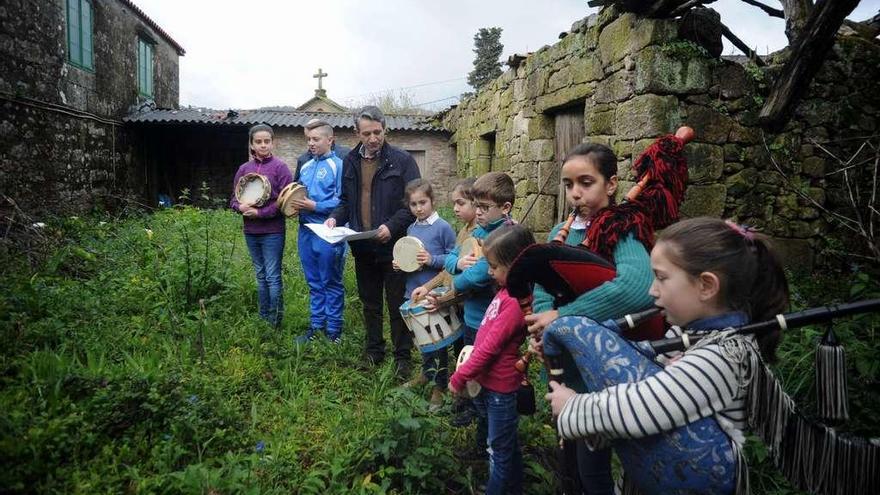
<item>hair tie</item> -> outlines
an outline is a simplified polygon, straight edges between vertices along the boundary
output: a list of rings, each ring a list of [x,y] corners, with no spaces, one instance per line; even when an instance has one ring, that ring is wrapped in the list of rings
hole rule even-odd
[[[726,219],[725,223],[736,232],[745,239],[750,242],[754,242],[754,234],[756,231],[756,229],[750,226],[738,224]]]

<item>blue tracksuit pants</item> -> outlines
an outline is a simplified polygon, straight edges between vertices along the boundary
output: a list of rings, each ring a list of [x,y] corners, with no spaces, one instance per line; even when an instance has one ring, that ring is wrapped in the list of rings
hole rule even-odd
[[[306,227],[300,226],[298,234],[298,249],[306,281],[309,287],[310,297],[310,325],[312,329],[325,329],[328,339],[341,336],[343,319],[344,299],[344,292],[342,279],[344,266],[345,243],[330,244],[319,237]]]

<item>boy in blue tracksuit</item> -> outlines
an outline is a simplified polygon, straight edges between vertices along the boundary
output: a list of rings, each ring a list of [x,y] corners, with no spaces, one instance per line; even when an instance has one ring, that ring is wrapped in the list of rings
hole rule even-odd
[[[298,249],[310,295],[310,329],[298,338],[298,343],[312,340],[323,330],[330,341],[337,344],[341,341],[344,303],[343,278],[345,243],[329,244],[304,225],[310,223],[323,223],[337,206],[342,189],[343,163],[331,148],[334,138],[332,127],[322,120],[306,125],[309,150],[313,157],[301,166],[297,181],[306,186],[309,198],[293,202],[300,211],[299,216]]]

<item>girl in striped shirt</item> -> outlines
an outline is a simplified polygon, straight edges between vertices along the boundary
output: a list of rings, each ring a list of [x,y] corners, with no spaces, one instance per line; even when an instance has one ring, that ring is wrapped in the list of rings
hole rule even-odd
[[[600,324],[585,318],[567,317],[558,319],[544,332],[544,354],[557,355],[562,346],[572,353],[590,393],[579,394],[553,381],[546,397],[557,417],[560,436],[567,439],[584,438],[593,448],[611,443],[621,460],[627,482],[643,493],[733,493],[743,484],[746,471],[741,450],[748,418],[745,406],[748,374],[744,353],[760,352],[766,361],[773,361],[780,334],[778,330],[756,336],[731,334],[707,338],[683,353],[656,355],[647,343],[633,343],[621,337],[613,320]],[[655,279],[649,291],[672,325],[669,336],[682,333],[681,327],[692,333],[725,329],[771,318],[788,307],[789,292],[782,266],[770,247],[767,238],[735,224],[712,218],[697,218],[676,223],[661,234],[650,256]]]

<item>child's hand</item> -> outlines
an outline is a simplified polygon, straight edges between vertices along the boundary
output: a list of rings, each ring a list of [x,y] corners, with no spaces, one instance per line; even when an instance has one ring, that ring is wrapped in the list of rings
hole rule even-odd
[[[304,209],[310,211],[314,211],[316,207],[316,202],[312,200],[307,198],[299,199],[292,200],[292,205],[298,210],[302,210]]]
[[[528,339],[529,345],[528,343],[528,348],[530,352],[537,356],[543,363],[543,345],[542,340],[533,337]]]
[[[429,312],[436,310],[438,305],[438,300],[437,296],[429,292],[425,297],[425,303],[421,305]]]
[[[243,216],[249,218],[258,216],[258,210],[251,205],[251,203],[241,203],[239,206],[239,210]]]
[[[432,261],[432,255],[423,249],[417,253],[416,257],[416,261],[422,266],[429,265]]]
[[[528,327],[528,331],[533,335],[540,335],[547,326],[560,316],[557,310],[550,310],[525,316],[525,322]]]
[[[410,299],[415,302],[419,301],[421,299],[426,296],[429,292],[427,288],[423,286],[419,286],[412,291]]]
[[[477,257],[472,254],[459,258],[457,264],[457,268],[461,271],[463,271],[470,267],[475,265],[478,259]]]
[[[448,384],[448,389],[453,396],[457,396],[460,395],[460,390],[456,389],[451,381]]]
[[[576,392],[562,384],[551,380],[549,384],[551,391],[545,395],[545,399],[550,402],[553,415],[554,416],[558,417],[568,400],[576,394]]]
[[[333,218],[327,218],[329,219],[325,220],[324,225],[329,228],[332,229],[336,227],[336,220]]]
[[[398,263],[397,260],[392,260],[392,266],[394,271],[400,271],[400,268]]]

